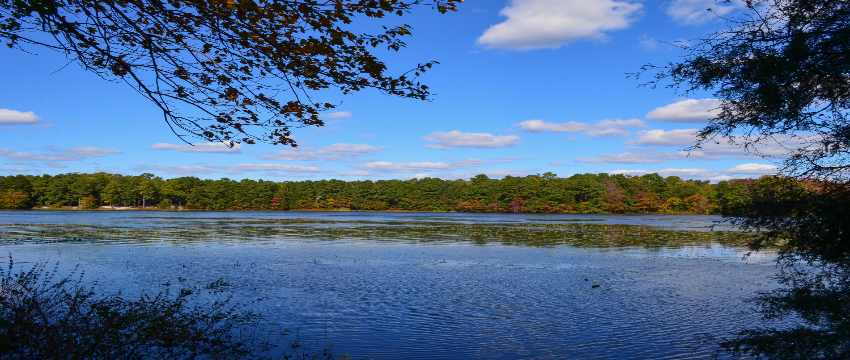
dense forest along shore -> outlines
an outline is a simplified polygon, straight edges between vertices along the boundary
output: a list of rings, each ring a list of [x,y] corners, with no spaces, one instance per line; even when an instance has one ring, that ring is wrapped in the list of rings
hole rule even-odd
[[[147,173],[136,176],[104,173],[82,174],[0,176],[0,209],[116,209],[238,210],[389,211],[511,213],[627,213],[718,214],[724,206],[745,201],[762,188],[773,186],[777,178],[743,179],[714,182],[706,180],[684,180],[675,176],[665,177],[655,174],[636,176],[617,174],[577,174],[565,178],[549,172],[525,177],[507,176],[501,179],[492,179],[482,174],[467,180],[443,180],[436,178],[370,181],[313,180],[280,182],[261,180],[204,180],[194,177],[163,179]],[[798,186],[809,186],[801,182]]]

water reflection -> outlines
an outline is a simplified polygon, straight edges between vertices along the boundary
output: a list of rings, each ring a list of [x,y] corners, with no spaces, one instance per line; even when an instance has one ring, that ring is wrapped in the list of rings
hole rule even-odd
[[[534,218],[517,221],[513,219],[485,219],[454,218],[380,219],[350,220],[342,218],[264,218],[184,217],[177,215],[171,217],[164,216],[137,218],[125,218],[110,224],[96,223],[5,223],[0,240],[4,243],[37,243],[48,242],[112,244],[138,244],[168,242],[189,244],[200,243],[303,241],[359,243],[365,242],[416,244],[435,244],[458,243],[540,246],[568,245],[574,247],[674,247],[716,244],[732,247],[744,246],[748,238],[746,234],[734,231],[707,231],[708,225],[696,228],[687,226],[685,231],[676,228],[645,225],[619,224],[607,222],[599,223],[600,219],[566,219]]]
[[[425,214],[403,215],[369,214],[246,214],[184,213],[82,213],[27,215],[15,218],[0,212],[2,248],[22,263],[49,259],[69,268],[80,264],[90,279],[98,279],[100,289],[131,295],[144,291],[156,291],[179,277],[207,283],[220,278],[239,286],[240,297],[259,299],[251,309],[312,337],[358,359],[478,359],[707,358],[710,348],[693,354],[694,336],[707,332],[720,337],[759,320],[742,301],[756,292],[776,288],[770,277],[775,271],[770,257],[741,259],[740,247],[746,235],[732,231],[709,231],[714,217],[650,217],[550,216],[478,216],[467,214]]]

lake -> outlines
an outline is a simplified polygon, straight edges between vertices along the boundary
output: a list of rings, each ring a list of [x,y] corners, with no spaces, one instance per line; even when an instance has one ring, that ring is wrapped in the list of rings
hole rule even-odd
[[[4,264],[12,256],[16,263],[58,262],[64,270],[80,265],[87,279],[98,279],[98,289],[125,293],[156,292],[179,277],[208,283],[220,278],[237,286],[239,296],[264,299],[252,306],[255,311],[322,344],[333,343],[337,354],[349,354],[354,359],[616,359],[709,358],[712,348],[693,348],[701,334],[720,336],[759,324],[759,317],[744,300],[761,291],[774,288],[774,252],[768,251],[744,257],[746,236],[718,223],[717,216],[484,214],[448,213],[63,211],[1,211],[0,236]]]

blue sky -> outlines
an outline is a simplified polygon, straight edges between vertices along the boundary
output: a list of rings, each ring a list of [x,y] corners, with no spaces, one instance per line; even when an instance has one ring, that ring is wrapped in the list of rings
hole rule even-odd
[[[260,144],[228,148],[218,144],[184,145],[168,128],[157,108],[124,84],[107,82],[53,52],[30,46],[29,52],[0,48],[0,65],[4,69],[0,84],[0,174],[52,174],[102,171],[136,175],[146,171],[166,178],[179,177],[285,180],[332,179],[352,180],[430,177],[467,179],[483,172],[492,178],[550,172],[566,177],[576,173],[612,172],[639,175],[652,172],[684,178],[718,180],[757,176],[775,172],[776,167],[769,161],[722,143],[689,154],[680,150],[694,142],[693,132],[705,124],[717,102],[710,93],[680,94],[666,88],[649,89],[625,75],[648,63],[663,64],[680,59],[681,51],[670,44],[697,38],[724,26],[706,7],[729,17],[743,10],[743,6],[706,0],[623,1],[619,0],[466,0],[457,12],[443,15],[424,7],[393,21],[413,25],[413,36],[407,38],[408,47],[397,53],[378,53],[396,75],[431,59],[441,62],[421,79],[436,94],[430,102],[388,97],[368,90],[344,96],[332,91],[315,93],[316,99],[340,104],[334,113],[325,114],[326,127],[295,129],[298,149]],[[759,149],[767,155],[781,156],[781,149],[768,146]]]

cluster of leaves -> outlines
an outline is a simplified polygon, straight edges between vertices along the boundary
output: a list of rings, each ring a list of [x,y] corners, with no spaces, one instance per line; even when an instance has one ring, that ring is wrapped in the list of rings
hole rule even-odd
[[[21,190],[9,189],[5,189],[0,195],[0,209],[21,209],[28,208],[30,201],[29,196]]]
[[[424,63],[397,77],[386,75],[387,66],[370,52],[377,47],[397,51],[406,46],[401,37],[412,34],[409,25],[385,26],[375,34],[353,32],[347,29],[355,18],[382,18],[392,15],[402,16],[423,0],[241,0],[1,0],[0,5],[0,36],[13,48],[31,44],[59,51],[85,68],[108,80],[126,83],[160,108],[175,134],[181,130],[204,141],[253,144],[257,141],[296,146],[290,128],[323,125],[319,115],[335,105],[312,100],[311,91],[333,88],[345,93],[371,88],[390,95],[423,100],[430,96],[428,88],[416,79],[437,62]],[[442,13],[455,10],[460,0],[435,0],[430,5]]]
[[[165,180],[149,174],[136,176],[96,173],[33,176],[23,175],[0,177],[0,190],[11,189],[27,194],[29,200],[21,208],[48,206],[52,204],[78,206],[81,198],[84,204],[99,203],[114,206],[135,206],[159,204],[163,208],[179,207],[193,209],[230,210],[277,210],[326,209],[437,211],[580,213],[711,213],[717,211],[716,204],[730,202],[745,191],[741,189],[752,185],[752,181],[726,181],[715,184],[705,181],[683,180],[677,177],[664,178],[656,174],[637,176],[603,174],[579,174],[563,179],[552,173],[522,177],[508,176],[502,179],[491,179],[482,174],[468,180],[445,180],[430,178],[405,180],[351,181],[332,180],[287,182],[221,179],[217,180],[202,180],[191,176]]]
[[[10,260],[8,268],[0,273],[0,349],[0,357],[7,359],[127,359],[151,358],[172,359],[206,358],[249,359],[293,358],[334,359],[328,348],[318,354],[294,339],[280,356],[270,356],[268,352],[279,345],[271,340],[274,334],[263,329],[260,317],[243,309],[244,305],[233,300],[233,292],[222,279],[204,286],[181,279],[182,288],[175,294],[165,291],[155,296],[141,295],[138,300],[126,300],[119,294],[110,296],[96,295],[94,285],[86,286],[77,270],[62,277],[57,267],[49,271],[44,263],[37,264],[28,270],[13,272],[14,263]]]
[[[699,142],[694,148],[711,141],[726,141],[740,144],[759,155],[759,146],[780,143],[790,155],[785,162],[789,174],[805,177],[827,178],[836,181],[846,181],[850,175],[850,123],[847,118],[850,107],[850,15],[850,0],[745,0],[750,10],[738,18],[725,19],[729,28],[698,40],[686,47],[683,61],[663,67],[646,65],[642,72],[654,72],[655,79],[647,84],[653,86],[670,79],[670,86],[688,93],[704,90],[712,90],[721,103],[718,113],[698,134]]]

